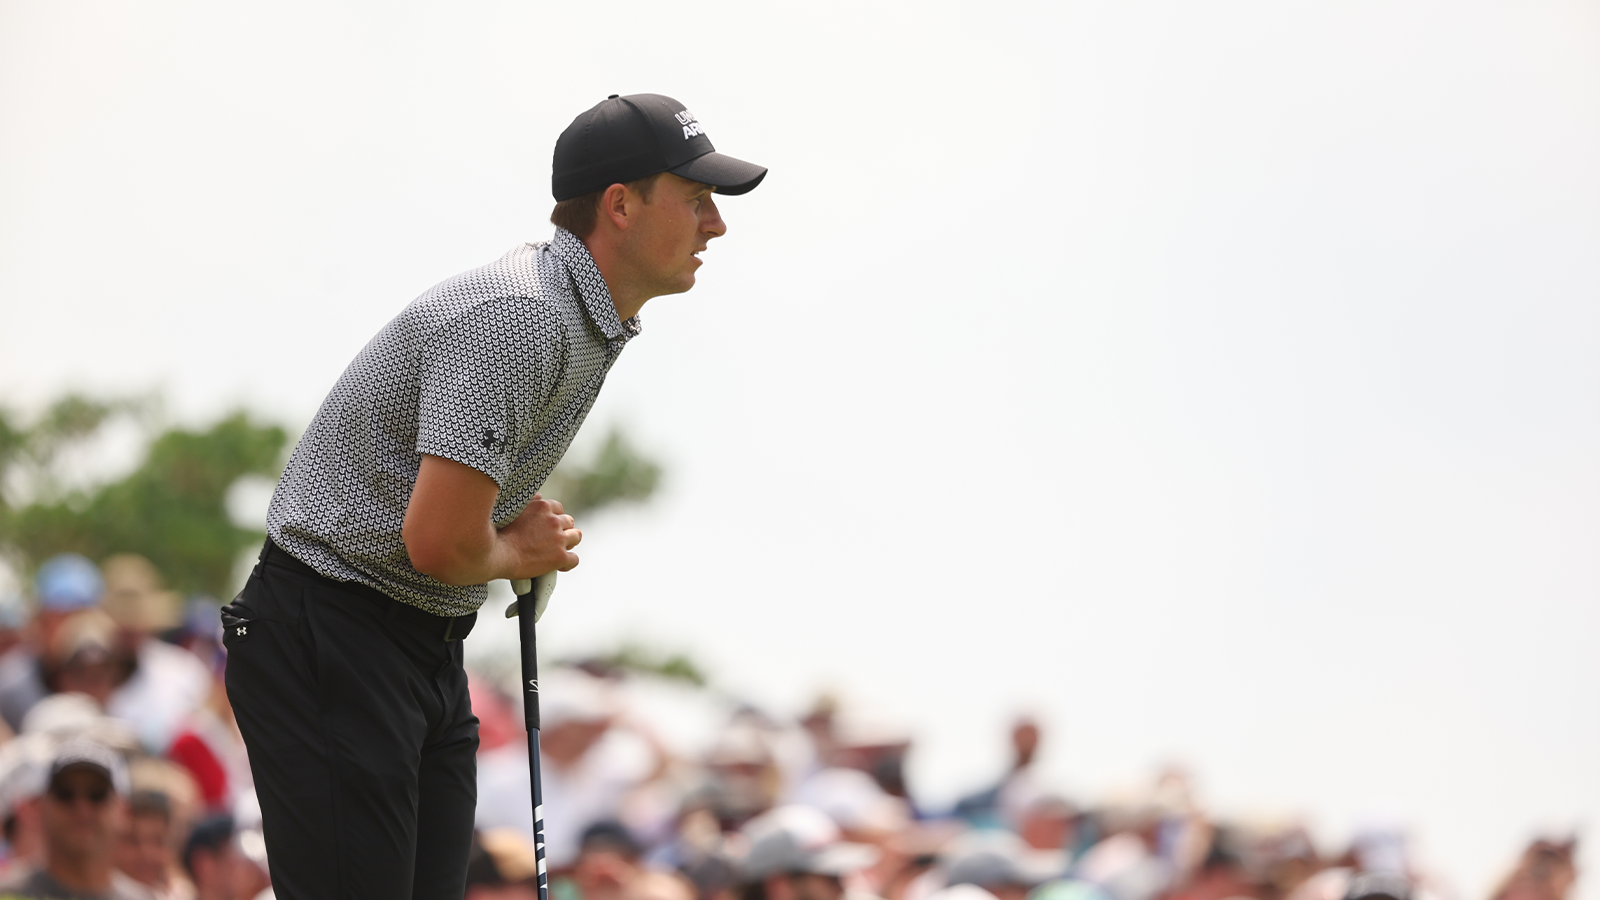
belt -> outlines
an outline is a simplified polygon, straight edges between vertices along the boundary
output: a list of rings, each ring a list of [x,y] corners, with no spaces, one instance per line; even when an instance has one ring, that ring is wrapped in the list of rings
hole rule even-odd
[[[477,612],[455,617],[436,615],[396,599],[373,587],[359,582],[341,581],[325,576],[278,546],[269,538],[264,544],[259,560],[264,564],[273,565],[322,582],[332,587],[358,596],[379,606],[390,619],[399,618],[430,633],[438,634],[445,642],[462,640],[470,633],[476,622]]]

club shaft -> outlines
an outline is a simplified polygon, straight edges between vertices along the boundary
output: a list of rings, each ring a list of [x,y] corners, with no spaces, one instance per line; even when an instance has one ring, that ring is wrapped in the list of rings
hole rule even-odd
[[[527,730],[538,893],[539,900],[548,900],[548,880],[545,847],[539,741],[540,722],[535,620],[532,608],[536,594],[532,585],[526,593],[519,592],[518,601],[520,608],[517,618],[519,631],[525,720]]]
[[[540,770],[539,730],[529,729],[529,765],[532,778],[532,800],[535,841],[535,851],[537,878],[537,891],[539,900],[548,900],[548,879],[545,847],[542,792]]]

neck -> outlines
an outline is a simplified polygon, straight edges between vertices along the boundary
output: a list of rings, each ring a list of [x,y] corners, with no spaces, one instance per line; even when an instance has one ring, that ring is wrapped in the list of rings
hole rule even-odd
[[[110,891],[112,879],[112,867],[109,859],[81,858],[52,854],[46,867],[47,873],[64,887],[77,892],[92,894],[102,894]]]
[[[637,314],[652,295],[639,288],[629,274],[620,254],[612,242],[600,238],[600,228],[583,240],[604,280],[620,321],[625,321]]]

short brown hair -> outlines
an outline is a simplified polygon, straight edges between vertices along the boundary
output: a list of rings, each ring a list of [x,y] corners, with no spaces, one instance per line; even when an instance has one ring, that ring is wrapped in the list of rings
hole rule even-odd
[[[557,202],[550,216],[551,223],[585,239],[593,230],[597,222],[599,203],[606,189]],[[646,203],[650,202],[653,188],[661,173],[651,175],[625,183],[626,187],[639,194]]]

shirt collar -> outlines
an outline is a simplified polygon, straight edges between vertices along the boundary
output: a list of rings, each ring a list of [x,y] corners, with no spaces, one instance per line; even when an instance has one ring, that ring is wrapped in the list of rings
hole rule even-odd
[[[558,226],[549,246],[566,268],[578,292],[580,301],[590,319],[608,341],[620,340],[625,341],[641,332],[641,326],[637,314],[625,321],[620,321],[607,285],[586,245],[576,235]]]

